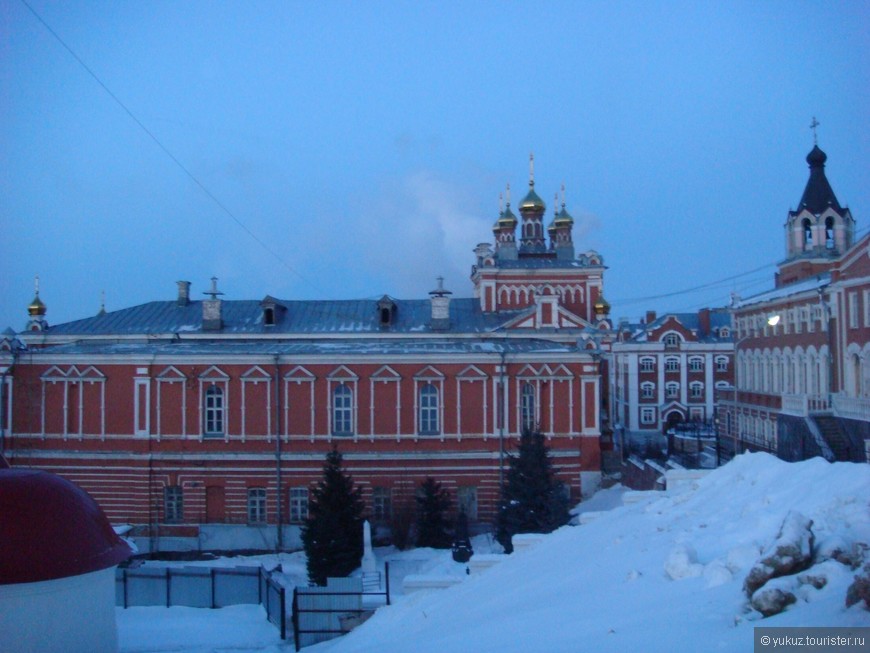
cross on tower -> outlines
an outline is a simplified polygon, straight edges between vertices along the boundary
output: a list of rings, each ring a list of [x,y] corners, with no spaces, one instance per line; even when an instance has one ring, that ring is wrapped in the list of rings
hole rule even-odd
[[[814,145],[817,145],[817,133],[816,129],[820,124],[817,120],[815,116],[813,116],[812,121],[810,125],[810,127],[813,131],[814,139]]]

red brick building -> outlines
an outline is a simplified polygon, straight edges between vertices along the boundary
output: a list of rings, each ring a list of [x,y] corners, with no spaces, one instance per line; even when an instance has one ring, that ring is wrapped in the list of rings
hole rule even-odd
[[[826,155],[816,145],[807,157],[811,173],[797,209],[789,212],[785,223],[786,257],[779,265],[773,289],[750,298],[736,298],[733,308],[736,347],[737,389],[720,393],[721,410],[719,428],[721,442],[736,450],[767,450],[791,461],[818,455],[837,460],[867,460],[870,436],[870,235],[855,241],[855,222],[848,208],[840,205],[825,174]]]
[[[346,466],[363,490],[370,518],[386,526],[428,475],[444,484],[473,521],[483,528],[494,519],[504,451],[511,451],[523,427],[539,428],[547,437],[557,472],[576,500],[596,486],[600,475],[601,372],[596,336],[608,327],[601,257],[593,251],[576,257],[571,236],[573,221],[562,202],[544,235],[545,206],[535,192],[533,176],[516,218],[508,202],[494,225],[495,245],[478,245],[472,275],[474,297],[453,298],[440,282],[427,299],[293,301],[266,296],[261,300],[225,299],[214,281],[202,300],[193,299],[189,282],[178,282],[178,296],[53,326],[37,291],[26,332],[5,334],[0,342],[0,369],[3,375],[2,451],[14,467],[40,467],[69,478],[93,495],[114,523],[132,523],[142,549],[299,547],[299,525],[306,515],[309,488],[320,479],[324,455],[335,445],[343,453]]]
[[[703,309],[696,313],[670,313],[660,316],[650,312],[642,324],[620,323],[616,340],[612,343],[612,363],[610,371],[612,422],[615,433],[621,442],[644,441],[649,435],[660,434],[677,424],[692,422],[699,428],[711,428],[716,411],[715,392],[733,384],[733,345],[730,313],[725,309]]]

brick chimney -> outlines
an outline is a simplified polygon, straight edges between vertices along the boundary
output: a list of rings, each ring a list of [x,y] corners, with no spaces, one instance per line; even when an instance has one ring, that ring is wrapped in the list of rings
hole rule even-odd
[[[217,289],[217,278],[212,276],[211,280],[212,284],[210,290],[203,293],[212,297],[203,301],[203,306],[202,329],[205,331],[219,331],[222,327],[222,301],[219,297],[224,294]]]
[[[443,288],[443,277],[437,277],[438,287],[429,293],[431,300],[431,314],[430,327],[434,330],[447,330],[450,326],[450,316],[449,312],[450,298],[452,292]]]
[[[646,313],[645,324],[649,325],[650,324],[656,320],[657,316],[655,311],[647,311]]]
[[[699,327],[699,337],[703,337],[709,335],[711,327],[710,312],[710,308],[703,308],[698,311]]]
[[[187,306],[190,302],[190,290],[191,282],[187,281],[177,281],[178,289],[177,306]]]

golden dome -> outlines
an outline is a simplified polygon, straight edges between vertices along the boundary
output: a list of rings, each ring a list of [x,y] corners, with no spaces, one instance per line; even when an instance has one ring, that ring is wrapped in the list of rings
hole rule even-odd
[[[602,294],[598,298],[594,304],[594,308],[596,313],[605,314],[609,314],[611,306],[607,301]]]
[[[545,203],[537,194],[534,190],[533,185],[530,185],[530,189],[526,196],[524,197],[519,206],[520,211],[529,210],[537,210],[544,211],[546,207]]]
[[[499,216],[493,228],[495,230],[500,230],[505,228],[514,229],[518,223],[518,220],[511,210],[509,203],[506,208]]]
[[[28,314],[31,316],[44,316],[47,310],[45,304],[41,301],[37,292],[34,298],[28,307]]]

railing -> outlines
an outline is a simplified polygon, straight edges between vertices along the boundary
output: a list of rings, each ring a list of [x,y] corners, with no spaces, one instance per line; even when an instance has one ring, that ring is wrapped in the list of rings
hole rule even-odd
[[[781,412],[784,414],[801,417],[805,417],[814,412],[821,412],[830,410],[830,403],[827,397],[821,396],[802,394],[783,394]]]
[[[367,614],[371,613],[372,607],[364,597],[383,597],[386,605],[390,605],[389,561],[385,565],[385,591],[363,591],[362,578],[327,578],[327,587],[298,587],[294,589],[292,600],[292,620],[295,648],[297,652],[303,647],[333,638],[345,634],[365,620]]]
[[[116,573],[116,605],[125,608],[133,606],[182,606],[204,608],[218,608],[239,604],[260,604],[264,606],[268,620],[280,630],[282,640],[287,637],[285,588],[276,582],[263,567],[191,567],[157,567],[117,568]]]
[[[832,396],[832,406],[834,414],[838,417],[863,421],[870,421],[870,397],[849,397],[841,394],[837,394]]]

